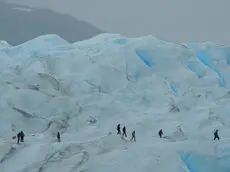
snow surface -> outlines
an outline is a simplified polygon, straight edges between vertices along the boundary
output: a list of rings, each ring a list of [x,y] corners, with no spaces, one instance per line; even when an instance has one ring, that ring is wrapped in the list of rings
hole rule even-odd
[[[154,172],[230,172],[230,104],[230,66],[230,47],[209,42],[175,44],[163,41],[151,36],[136,38],[129,38],[116,34],[101,34],[91,39],[71,44],[56,35],[44,35],[15,47],[11,46],[4,41],[0,42],[0,147],[0,172]],[[118,123],[127,127],[128,138],[122,138],[116,134],[116,127]],[[16,140],[12,139],[22,128],[26,135],[24,143],[16,144]],[[217,127],[220,131],[220,141],[213,141],[213,132]],[[129,142],[132,130],[136,131],[137,142]],[[165,139],[159,139],[157,133],[162,128],[165,135]],[[60,130],[62,142],[58,143],[55,136]]]

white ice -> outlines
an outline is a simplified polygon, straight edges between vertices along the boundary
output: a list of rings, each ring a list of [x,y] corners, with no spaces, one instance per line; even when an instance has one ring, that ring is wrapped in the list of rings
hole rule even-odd
[[[151,36],[136,38],[129,38],[116,34],[101,34],[91,39],[71,44],[56,35],[44,35],[17,46],[12,46],[4,41],[0,42],[0,164],[0,172],[159,172],[230,172],[230,90],[230,47],[209,42],[175,44],[163,41]],[[124,138],[116,134],[116,127],[118,123],[127,128],[128,137]],[[22,129],[25,133],[25,143],[16,144],[16,139],[11,139]],[[213,141],[213,133],[214,129],[219,129],[221,141]],[[135,129],[137,142],[130,142],[131,132]],[[162,127],[165,137],[161,140],[158,136],[158,132]],[[56,135],[59,130],[61,134],[61,143],[57,142]]]

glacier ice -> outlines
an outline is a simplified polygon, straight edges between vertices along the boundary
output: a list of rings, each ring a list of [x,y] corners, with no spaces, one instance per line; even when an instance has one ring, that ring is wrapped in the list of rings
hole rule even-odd
[[[226,172],[230,171],[230,168],[228,164],[230,160],[230,157],[229,146],[226,141],[222,141],[221,145],[217,145],[211,146],[213,150],[211,152],[210,150],[205,153],[205,151],[204,150],[200,151],[200,153],[196,151],[180,152],[179,150],[178,155],[185,164],[189,172],[206,172],[204,171],[214,172],[218,171],[219,172]],[[203,145],[201,145],[201,147],[205,146]],[[205,145],[207,146],[209,145],[207,144]],[[203,148],[203,149],[207,149],[205,148]]]
[[[153,171],[164,172],[168,171],[193,172],[229,172],[230,154],[229,147],[230,109],[229,72],[230,50],[229,46],[207,42],[203,43],[187,43],[175,44],[160,40],[150,35],[137,38],[130,38],[117,34],[99,34],[91,39],[71,44],[57,35],[44,35],[14,47],[4,41],[0,42],[0,159],[0,172],[29,172],[88,171],[98,172],[105,171]],[[127,127],[128,138],[122,139],[117,135],[115,130],[118,123]],[[25,143],[17,145],[12,138],[22,128],[26,134]],[[212,132],[216,127],[220,130],[220,142],[212,141]],[[136,130],[137,143],[129,143],[129,137],[132,130]],[[165,134],[165,139],[159,139],[156,134],[161,127]],[[56,142],[56,131],[61,131],[61,143]]]

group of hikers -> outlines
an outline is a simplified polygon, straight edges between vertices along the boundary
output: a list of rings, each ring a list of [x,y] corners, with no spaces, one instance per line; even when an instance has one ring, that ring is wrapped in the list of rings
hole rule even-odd
[[[19,145],[19,142],[24,142],[24,137],[25,135],[23,131],[21,130],[17,135],[17,142]]]
[[[21,130],[17,135],[17,141],[18,145],[20,142],[24,142],[24,137],[25,135],[23,131]],[[60,136],[60,132],[57,132],[57,138],[58,142],[61,142]],[[13,139],[15,137],[14,135]]]
[[[218,135],[219,130],[217,128],[214,133],[214,140],[218,139],[219,140],[220,140],[219,133]],[[131,141],[137,142],[136,141],[135,129],[132,133],[132,136],[130,140]],[[123,137],[127,137],[126,131],[126,127],[124,126],[122,129],[122,135]],[[121,133],[121,127],[119,123],[117,126],[117,135],[120,135]],[[162,129],[161,128],[158,132],[159,137],[162,138],[164,134]]]
[[[133,129],[132,134],[130,141],[132,141],[136,142],[136,138],[135,129],[134,131]],[[127,137],[126,131],[126,127],[124,126],[122,129],[122,135],[123,137]],[[120,135],[121,133],[121,127],[119,123],[117,126],[117,135]],[[163,134],[163,132],[161,128],[158,133],[159,137],[162,138]]]
[[[132,141],[136,142],[135,129],[132,133],[132,137],[131,137],[130,141]],[[126,127],[124,126],[122,129],[122,135],[123,137],[127,137],[126,131]],[[121,127],[119,123],[117,126],[117,135],[121,134]]]
[[[122,138],[123,137],[127,137],[126,131],[126,127],[124,126],[122,129],[122,134],[121,133],[121,126],[119,123],[117,126],[117,135],[122,135]],[[23,131],[21,130],[17,135],[17,143],[19,144],[20,142],[24,142],[24,137],[25,135]],[[218,135],[219,130],[217,128],[214,133],[214,140],[218,139],[219,140],[220,140],[219,133]],[[132,141],[136,142],[136,138],[135,129],[134,131],[133,129],[132,134],[130,141]],[[159,137],[162,138],[164,134],[162,129],[160,129],[158,133]],[[57,137],[56,135],[58,142],[61,142],[60,136],[60,132],[57,132]]]

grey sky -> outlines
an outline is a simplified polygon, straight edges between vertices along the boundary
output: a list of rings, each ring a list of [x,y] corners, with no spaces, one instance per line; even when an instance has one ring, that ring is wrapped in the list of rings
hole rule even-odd
[[[163,39],[175,42],[194,41],[213,41],[219,43],[230,43],[230,1],[228,0],[13,0],[15,2],[36,7],[43,7],[69,14],[76,17],[81,20],[84,20],[108,32],[119,33],[128,36],[141,36],[151,34]]]

